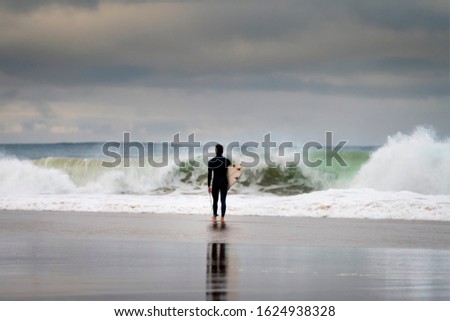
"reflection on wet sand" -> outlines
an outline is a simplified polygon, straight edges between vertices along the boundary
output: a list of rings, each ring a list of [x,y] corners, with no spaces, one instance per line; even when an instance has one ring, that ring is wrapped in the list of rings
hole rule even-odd
[[[207,252],[206,283],[206,300],[211,300],[218,301],[227,300],[227,274],[228,260],[226,250],[228,244],[215,242],[213,243],[209,243],[207,248]]]

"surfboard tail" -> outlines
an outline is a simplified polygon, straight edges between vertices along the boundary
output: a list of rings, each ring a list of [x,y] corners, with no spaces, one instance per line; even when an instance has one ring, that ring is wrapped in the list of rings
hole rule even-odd
[[[241,164],[232,164],[234,165],[230,165],[227,169],[228,186],[228,190],[238,181],[241,176],[243,172],[243,168]]]

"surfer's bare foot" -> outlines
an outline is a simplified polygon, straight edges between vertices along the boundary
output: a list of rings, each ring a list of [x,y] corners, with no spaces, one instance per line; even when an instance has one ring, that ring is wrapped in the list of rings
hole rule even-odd
[[[214,222],[216,222],[216,217],[214,216],[212,216],[211,220]]]
[[[223,217],[221,217],[221,222],[224,223],[225,222],[225,218]]]

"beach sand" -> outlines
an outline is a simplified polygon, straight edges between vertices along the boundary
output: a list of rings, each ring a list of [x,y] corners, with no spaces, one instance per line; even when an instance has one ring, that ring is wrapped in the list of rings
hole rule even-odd
[[[383,220],[273,217],[250,216],[228,217],[225,225],[212,223],[208,215],[195,215],[13,211],[0,211],[0,300],[424,300],[450,300],[450,222]]]

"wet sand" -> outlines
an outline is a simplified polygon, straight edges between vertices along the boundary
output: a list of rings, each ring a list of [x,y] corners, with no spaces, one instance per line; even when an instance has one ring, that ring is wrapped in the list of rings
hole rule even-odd
[[[151,214],[0,211],[0,300],[450,300],[450,222],[382,220],[326,219],[246,216],[230,217],[225,225],[211,223],[206,215],[161,215]]]

